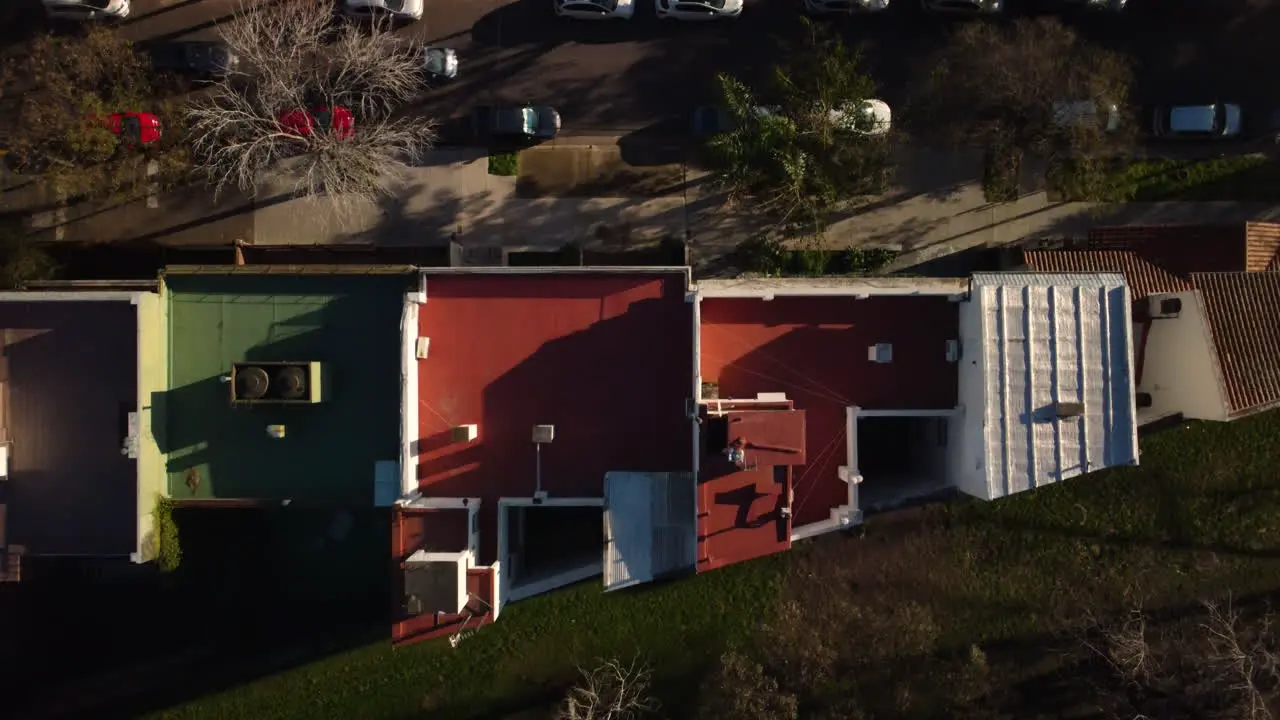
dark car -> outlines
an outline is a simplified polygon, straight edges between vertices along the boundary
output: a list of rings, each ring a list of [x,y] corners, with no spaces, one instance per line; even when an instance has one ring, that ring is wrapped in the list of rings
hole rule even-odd
[[[150,50],[152,65],[155,69],[211,78],[224,76],[236,68],[240,60],[225,43],[215,42],[187,41],[166,43],[154,46]]]
[[[693,112],[691,120],[691,134],[697,138],[704,138],[728,132],[733,129],[735,124],[731,114],[726,107],[711,105],[697,107]]]
[[[546,106],[523,105],[502,107],[478,107],[472,117],[472,125],[476,134],[482,137],[523,140],[550,139],[556,137],[561,127],[561,119],[559,113],[553,108]]]

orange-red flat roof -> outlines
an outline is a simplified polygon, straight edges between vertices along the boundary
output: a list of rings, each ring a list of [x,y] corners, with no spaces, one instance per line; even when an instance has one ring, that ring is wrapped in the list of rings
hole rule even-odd
[[[847,485],[838,478],[838,466],[845,464],[846,407],[856,405],[866,409],[951,409],[958,403],[958,367],[946,359],[946,340],[958,339],[958,305],[945,297],[894,296],[857,299],[850,297],[778,297],[772,300],[711,298],[701,301],[701,380],[717,383],[720,398],[752,398],[763,392],[784,392],[797,409],[806,411],[806,464],[794,469],[792,523],[796,527],[829,519],[831,509],[847,502]],[[880,343],[892,344],[891,363],[869,362],[869,347]]]
[[[601,497],[606,471],[688,471],[692,461],[691,430],[686,407],[693,383],[692,314],[682,273],[655,273],[546,275],[428,275],[426,303],[419,306],[419,336],[429,337],[429,357],[418,361],[418,484],[425,497],[481,497],[481,564],[492,563],[496,554],[496,501],[502,497],[531,497],[535,491],[535,451],[531,429],[537,424],[555,425],[555,440],[541,449],[542,488],[553,497]],[[479,438],[470,442],[452,442],[451,427],[477,423]]]

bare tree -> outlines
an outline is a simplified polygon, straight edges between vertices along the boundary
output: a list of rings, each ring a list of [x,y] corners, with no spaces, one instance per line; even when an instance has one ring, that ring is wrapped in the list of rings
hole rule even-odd
[[[1280,687],[1280,656],[1274,646],[1274,632],[1270,615],[1259,618],[1253,628],[1246,628],[1239,613],[1228,600],[1223,607],[1211,602],[1205,604],[1207,617],[1201,626],[1207,642],[1206,667],[1227,694],[1235,716],[1244,720],[1271,720],[1277,692]]]
[[[425,88],[421,46],[416,41],[395,35],[387,19],[360,24],[335,20],[332,3],[321,0],[282,0],[269,6],[243,4],[231,22],[220,29],[221,36],[239,60],[234,70],[194,101],[187,115],[194,159],[218,194],[233,187],[252,195],[267,174],[286,175],[296,196],[340,202],[373,199],[394,192],[396,181],[434,145],[437,124],[429,119],[403,117],[399,112]]]
[[[570,689],[557,714],[557,720],[631,720],[654,714],[659,710],[659,703],[651,693],[652,674],[650,669],[636,661],[626,664],[616,660],[601,661],[593,670],[579,668],[582,678],[579,684]]]

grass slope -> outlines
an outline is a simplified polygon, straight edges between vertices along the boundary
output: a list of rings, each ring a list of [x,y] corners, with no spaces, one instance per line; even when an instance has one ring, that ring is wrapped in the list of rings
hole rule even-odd
[[[632,593],[604,595],[594,582],[510,606],[497,625],[483,629],[454,650],[445,643],[425,643],[395,651],[379,643],[173,709],[161,718],[369,718],[494,716],[553,704],[578,666],[601,656],[642,657],[658,668],[656,682],[669,716],[684,717],[708,661],[729,644],[743,645],[812,706],[852,692],[870,709],[879,695],[903,696],[897,683],[929,681],[929,687],[914,686],[910,710],[894,704],[874,717],[959,717],[955,704],[968,696],[946,678],[973,675],[965,669],[986,664],[985,650],[1024,646],[1036,652],[1002,667],[997,681],[1019,706],[1012,717],[1055,717],[1067,712],[1032,687],[1039,676],[1061,670],[1062,659],[1046,645],[1084,612],[1119,612],[1140,602],[1148,609],[1177,609],[1228,591],[1241,596],[1280,589],[1280,411],[1228,424],[1192,423],[1144,439],[1141,467],[1113,469],[994,503],[963,501],[872,521],[863,537],[835,535],[799,545],[791,553]],[[960,665],[924,665],[940,657],[960,658]]]

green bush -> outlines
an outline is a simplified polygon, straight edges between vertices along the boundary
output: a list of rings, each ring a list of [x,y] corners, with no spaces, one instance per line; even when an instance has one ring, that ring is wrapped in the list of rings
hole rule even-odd
[[[810,277],[877,273],[898,256],[897,251],[885,248],[867,248],[855,247],[837,251],[814,249],[787,250],[777,239],[753,238],[739,246],[740,265],[744,270],[770,276],[797,276]]]
[[[983,190],[987,202],[1011,202],[1017,200],[1019,193],[1019,177],[1021,156],[1017,150],[1005,147],[995,147],[987,150],[984,156]]]
[[[787,270],[788,260],[788,252],[777,239],[761,236],[756,236],[745,241],[738,246],[737,251],[739,265],[743,270],[771,276],[781,275]]]
[[[158,543],[156,560],[160,570],[164,572],[171,572],[180,566],[182,558],[182,551],[180,543],[179,532],[173,513],[175,506],[172,499],[157,494],[155,505],[153,509],[154,530]]]
[[[519,174],[519,153],[511,152],[498,153],[490,154],[488,160],[488,173],[492,175],[505,176],[515,176]]]

